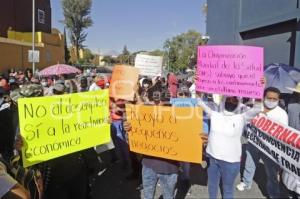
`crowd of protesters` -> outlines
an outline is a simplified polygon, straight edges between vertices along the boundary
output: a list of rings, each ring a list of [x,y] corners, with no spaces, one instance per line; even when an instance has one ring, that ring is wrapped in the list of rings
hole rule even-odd
[[[182,162],[138,154],[131,152],[128,145],[128,135],[132,125],[126,120],[125,103],[136,104],[143,104],[151,106],[173,106],[170,102],[173,98],[197,98],[197,106],[201,106],[205,113],[203,133],[199,135],[199,139],[203,139],[206,151],[204,160],[208,163],[207,171],[208,177],[208,190],[210,198],[218,198],[219,185],[222,185],[222,198],[234,198],[235,189],[242,191],[251,189],[252,182],[254,177],[257,163],[261,160],[264,165],[267,176],[266,184],[267,190],[267,197],[272,198],[292,197],[299,198],[300,190],[300,182],[284,171],[274,162],[252,145],[247,143],[246,156],[242,158],[242,136],[245,125],[257,114],[265,114],[273,120],[280,122],[300,131],[300,84],[293,90],[293,94],[283,104],[280,100],[281,92],[276,88],[270,87],[265,89],[263,100],[245,99],[233,96],[222,96],[218,102],[216,95],[196,92],[195,83],[197,77],[180,80],[173,72],[164,77],[149,77],[141,76],[135,88],[135,96],[134,101],[126,101],[122,99],[110,98],[111,126],[111,135],[114,149],[111,153],[112,162],[118,162],[125,171],[129,171],[128,180],[133,179],[141,180],[138,190],[143,190],[143,198],[148,199],[154,198],[156,186],[159,182],[162,188],[163,198],[167,199],[174,198],[179,183],[190,189],[190,163]],[[0,77],[0,148],[1,160],[8,162],[19,153],[23,144],[20,135],[18,123],[18,98],[23,97],[31,97],[60,95],[70,93],[93,91],[109,88],[110,75],[98,74],[93,71],[86,75],[72,76],[39,77],[32,74],[32,70],[16,71],[12,69],[7,74]],[[96,151],[92,148],[35,165],[33,169],[40,171],[42,178],[39,187],[39,197],[47,199],[84,199],[89,198],[90,178],[98,174],[100,166]],[[0,163],[0,198],[32,198],[32,193],[9,175],[7,165]],[[245,167],[241,172],[242,176],[241,183],[234,187],[234,183],[241,169],[241,162],[245,158]],[[265,86],[265,80],[261,79],[261,85]]]

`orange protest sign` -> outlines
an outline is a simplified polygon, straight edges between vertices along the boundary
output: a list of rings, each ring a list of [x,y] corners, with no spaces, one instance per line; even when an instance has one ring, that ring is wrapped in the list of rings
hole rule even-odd
[[[130,150],[134,152],[156,157],[174,160],[197,163],[201,163],[202,159],[202,141],[199,134],[202,132],[202,124],[203,112],[200,107],[178,107],[156,106],[132,105],[126,105],[127,120],[131,123],[132,128],[130,132],[128,132]]]
[[[110,91],[110,97],[132,101],[133,101],[134,97],[134,88],[136,85],[138,80],[139,70],[139,69],[133,67],[121,65],[116,65],[113,70],[109,91]]]

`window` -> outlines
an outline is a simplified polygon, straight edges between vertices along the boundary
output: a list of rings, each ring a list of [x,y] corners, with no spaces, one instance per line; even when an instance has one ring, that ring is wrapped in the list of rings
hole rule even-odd
[[[45,12],[42,10],[38,9],[38,23],[45,24]]]

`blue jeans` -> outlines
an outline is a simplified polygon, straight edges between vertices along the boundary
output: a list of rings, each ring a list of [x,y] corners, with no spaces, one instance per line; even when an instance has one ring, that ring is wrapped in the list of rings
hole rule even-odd
[[[252,145],[251,144],[247,144],[246,149],[246,155],[245,166],[242,177],[242,181],[248,186],[251,187],[252,185],[252,184],[256,169],[256,165],[260,158],[260,154],[257,148],[256,148]]]
[[[273,161],[271,159],[261,152],[254,146],[250,144],[248,144],[246,153],[246,157],[245,168],[243,172],[243,176],[242,180],[246,185],[251,186],[255,174],[256,166],[260,159],[262,159],[264,163],[265,170],[267,177],[267,184],[266,186],[269,199],[270,198],[280,198],[281,196],[281,188],[280,183],[277,178],[278,175],[280,171],[280,166]]]
[[[129,167],[130,165],[130,157],[129,146],[126,140],[125,133],[126,133],[123,128],[123,124],[122,121],[114,121],[111,125],[111,134],[112,140],[114,144],[116,153],[119,159],[124,167]]]
[[[209,198],[213,199],[217,198],[219,185],[221,180],[222,184],[223,192],[222,198],[233,198],[234,194],[234,184],[236,177],[237,177],[240,170],[240,162],[238,162],[232,163],[216,159],[210,156],[209,157],[208,178],[208,186]]]
[[[167,174],[163,174],[157,173],[151,169],[146,167],[143,165],[142,173],[143,187],[144,199],[153,199],[154,197],[156,185],[158,181],[159,180],[161,184],[163,193],[163,198],[166,199],[173,199],[175,195],[175,188],[178,174],[177,173]]]

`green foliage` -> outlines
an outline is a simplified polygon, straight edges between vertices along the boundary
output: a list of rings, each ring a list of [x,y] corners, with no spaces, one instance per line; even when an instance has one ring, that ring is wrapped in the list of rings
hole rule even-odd
[[[116,58],[114,58],[110,56],[104,56],[101,61],[105,62],[106,64],[111,66],[112,65],[116,64],[117,62]]]
[[[192,68],[196,65],[197,61],[197,46],[200,45],[204,44],[204,42],[201,38],[201,34],[200,33],[193,30],[189,30],[188,32],[184,33],[183,33],[165,41],[164,45],[164,49],[165,49],[168,56],[168,65],[170,70],[173,71],[182,71],[186,69],[188,67]]]
[[[83,59],[86,60],[87,63],[91,63],[91,62],[95,57],[93,53],[92,53],[90,49],[84,49],[83,52]]]
[[[154,56],[164,56],[165,52],[161,50],[157,49],[157,50],[152,51],[148,53],[149,55]]]
[[[130,52],[128,50],[126,44],[123,49],[122,54],[119,55],[118,58],[117,57],[119,63],[122,64],[129,64],[131,63],[130,56]]]
[[[83,42],[86,40],[87,34],[84,30],[91,26],[92,26],[92,20],[90,15],[92,3],[92,0],[62,0],[62,5],[64,17],[65,18],[63,22],[68,30],[69,30],[71,43],[75,47],[77,60],[79,60],[79,49],[83,48]]]

